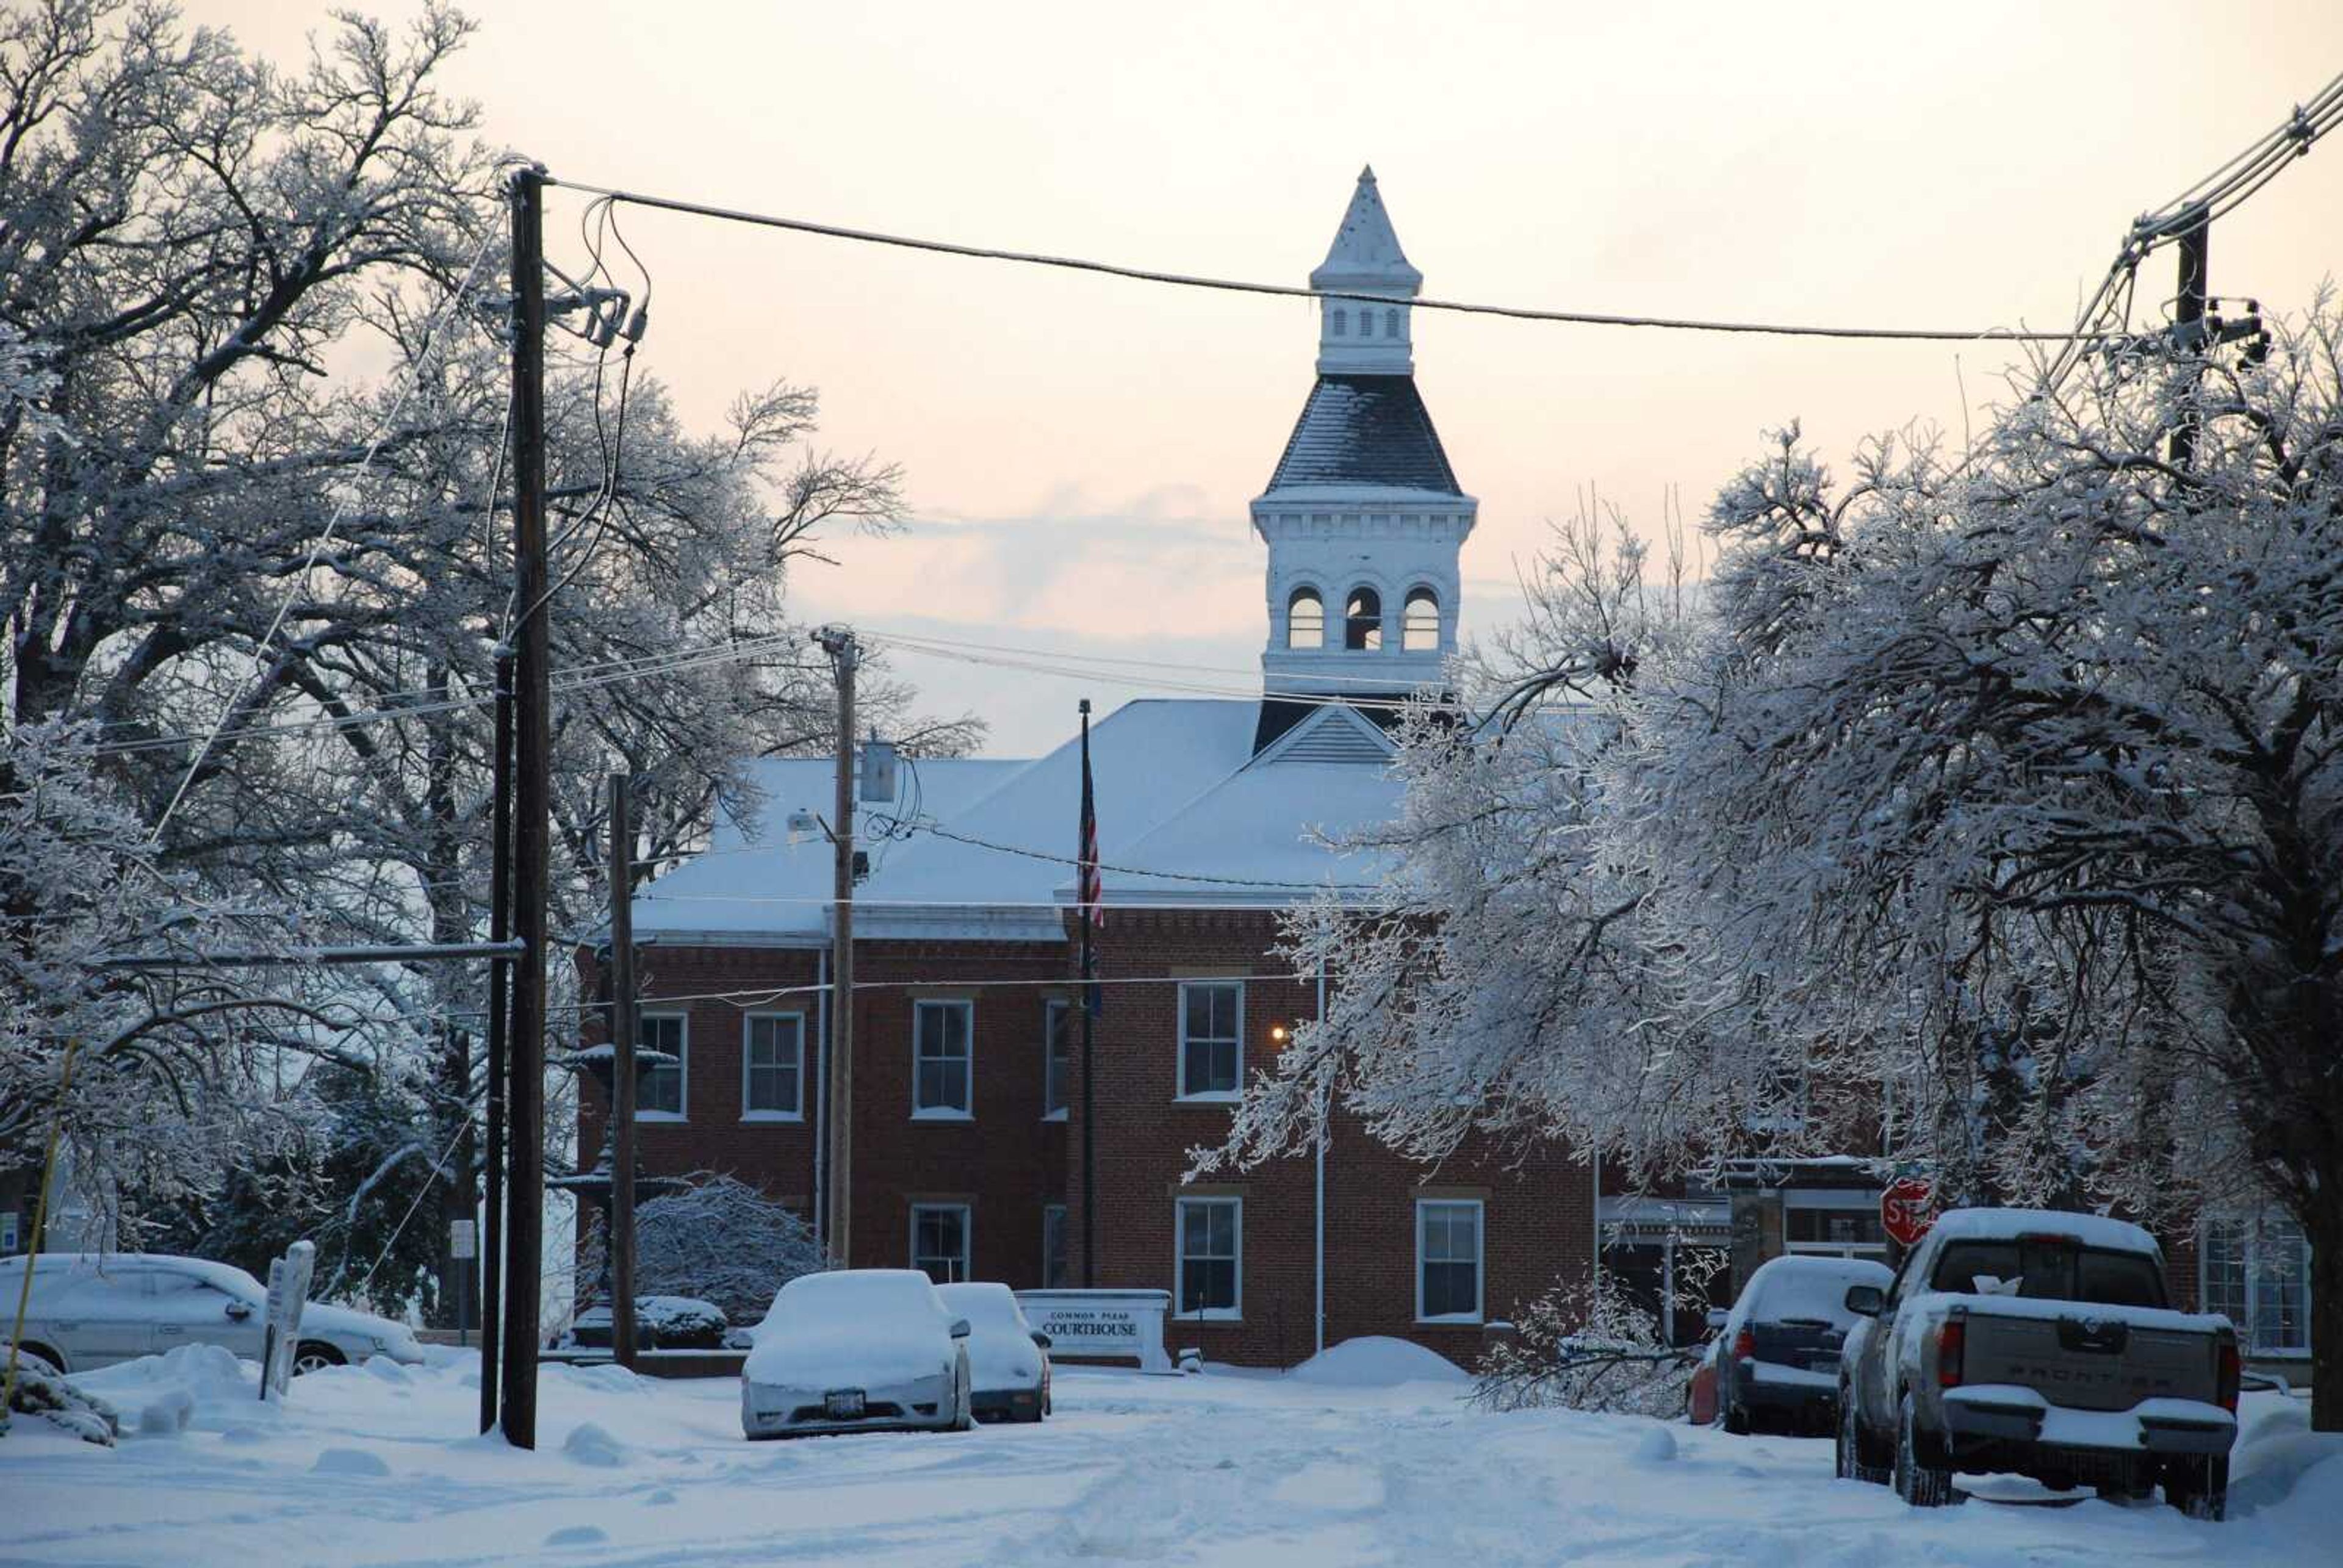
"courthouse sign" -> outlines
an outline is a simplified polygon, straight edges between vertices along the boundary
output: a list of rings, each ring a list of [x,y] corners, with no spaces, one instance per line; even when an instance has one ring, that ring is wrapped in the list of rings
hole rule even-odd
[[[1052,1358],[1136,1360],[1142,1371],[1168,1372],[1173,1370],[1163,1346],[1162,1324],[1170,1305],[1170,1292],[1160,1290],[1023,1290],[1014,1293],[1031,1328],[1050,1337]]]

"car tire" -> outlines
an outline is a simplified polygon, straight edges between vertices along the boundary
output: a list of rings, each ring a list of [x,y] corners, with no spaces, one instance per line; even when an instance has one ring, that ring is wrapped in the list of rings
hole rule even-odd
[[[1916,1406],[1912,1395],[1906,1391],[1900,1401],[1897,1439],[1892,1473],[1896,1492],[1908,1505],[1917,1508],[1942,1507],[1956,1502],[1950,1468],[1926,1462],[1931,1456],[1925,1451],[1923,1435],[1918,1432]]]
[[[18,1346],[20,1369],[29,1362],[37,1362],[56,1374],[64,1375],[68,1370],[63,1357],[51,1346],[38,1342],[23,1342]],[[0,1366],[5,1366],[5,1346],[0,1346]]]
[[[325,1368],[347,1364],[347,1357],[336,1347],[325,1342],[305,1341],[297,1343],[292,1364],[292,1375],[298,1376]]]
[[[1874,1484],[1885,1484],[1890,1478],[1888,1468],[1878,1464],[1863,1433],[1852,1390],[1841,1389],[1835,1443],[1835,1473],[1839,1477]]]
[[[2225,1519],[2229,1474],[2229,1457],[2225,1454],[2181,1457],[2166,1462],[2164,1489],[2166,1500],[2190,1518],[2217,1523]]]
[[[1727,1399],[1720,1402],[1720,1423],[1726,1433],[1735,1435],[1748,1435],[1752,1430],[1748,1412]]]

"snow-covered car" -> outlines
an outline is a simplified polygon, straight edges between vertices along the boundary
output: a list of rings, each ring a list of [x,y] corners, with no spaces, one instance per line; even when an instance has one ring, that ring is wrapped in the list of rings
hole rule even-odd
[[[696,1298],[668,1295],[639,1295],[636,1299],[636,1336],[639,1349],[718,1349],[723,1345],[729,1327],[723,1311],[711,1303]],[[610,1304],[598,1302],[578,1312],[571,1322],[570,1336],[575,1344],[588,1348],[608,1348],[613,1344]]]
[[[1866,1260],[1792,1254],[1771,1259],[1753,1272],[1719,1332],[1715,1350],[1717,1416],[1727,1432],[1743,1433],[1767,1427],[1828,1434],[1836,1425],[1839,1360],[1846,1332],[1862,1319],[1845,1306],[1846,1291],[1856,1284],[1886,1289],[1894,1276],[1883,1264]]]
[[[1876,1321],[1851,1342],[1842,1359],[1837,1464],[1841,1476],[1891,1482],[1908,1503],[1929,1507],[1957,1500],[1950,1482],[1955,1473],[2016,1473],[2061,1490],[2087,1483],[2113,1496],[2144,1496],[2160,1483],[2168,1502],[2197,1517],[2219,1519],[2225,1509],[2241,1372],[2237,1333],[2226,1317],[2176,1312],[2167,1306],[2163,1254],[2147,1231],[2104,1216],[2046,1211],[1975,1209],[1945,1213],[1909,1254],[1887,1289],[1853,1286],[1845,1305]]]
[[[85,1372],[195,1343],[216,1343],[246,1359],[258,1360],[264,1350],[266,1291],[251,1274],[232,1265],[180,1255],[116,1253],[51,1253],[0,1259],[0,1298],[13,1309],[29,1265],[34,1275],[22,1345],[67,1372]],[[293,1365],[296,1373],[384,1356],[405,1364],[421,1364],[425,1356],[414,1331],[397,1322],[348,1309],[310,1302],[303,1308]]]
[[[960,1282],[937,1287],[948,1310],[972,1325],[968,1345],[971,1369],[971,1407],[976,1417],[1039,1422],[1050,1413],[1051,1377],[1048,1336],[1032,1329],[1009,1286],[991,1282]]]
[[[967,1430],[972,1423],[970,1360],[967,1345],[972,1325],[950,1314],[926,1273],[912,1270],[844,1270],[804,1275],[784,1284],[758,1329],[742,1372],[742,1424],[748,1438],[885,1429]]]

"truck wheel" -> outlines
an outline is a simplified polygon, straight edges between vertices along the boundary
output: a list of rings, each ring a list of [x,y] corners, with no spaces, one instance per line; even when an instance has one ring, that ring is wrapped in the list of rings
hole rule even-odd
[[[1893,1466],[1893,1483],[1897,1494],[1910,1506],[1927,1508],[1946,1506],[1955,1501],[1949,1468],[1925,1463],[1921,1434],[1917,1432],[1916,1409],[1912,1395],[1906,1391],[1900,1402],[1897,1440]]]
[[[1839,1477],[1874,1484],[1884,1483],[1889,1479],[1887,1469],[1878,1464],[1862,1432],[1851,1389],[1842,1391],[1836,1433],[1835,1472]]]
[[[2191,1518],[2215,1522],[2225,1519],[2229,1472],[2228,1455],[2181,1456],[2167,1462],[2164,1485],[2167,1501]]]

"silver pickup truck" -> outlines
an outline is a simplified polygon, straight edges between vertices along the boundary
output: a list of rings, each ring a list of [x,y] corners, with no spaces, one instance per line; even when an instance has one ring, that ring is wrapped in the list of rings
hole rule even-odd
[[[1955,1473],[2016,1473],[2060,1489],[2091,1483],[2105,1494],[2143,1498],[2160,1483],[2167,1501],[2196,1517],[2220,1519],[2226,1501],[2241,1368],[2236,1331],[2227,1319],[2169,1311],[2160,1248],[2145,1230],[2101,1216],[2030,1210],[1962,1210],[1945,1213],[1907,1256],[1889,1287],[1851,1286],[1845,1305],[1860,1317],[1842,1352],[1837,1463],[1840,1476],[1889,1483],[1916,1507],[1956,1502]]]

